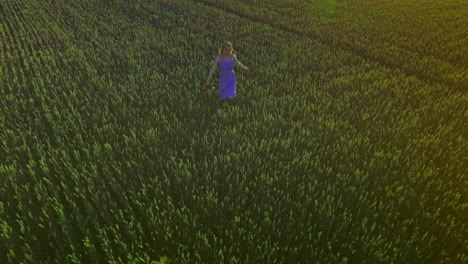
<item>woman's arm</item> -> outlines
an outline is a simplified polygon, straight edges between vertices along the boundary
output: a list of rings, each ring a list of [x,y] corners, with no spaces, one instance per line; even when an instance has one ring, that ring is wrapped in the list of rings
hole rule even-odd
[[[249,68],[245,66],[240,62],[238,61],[236,56],[237,55],[233,54],[234,62],[235,64],[245,70],[248,70]]]
[[[206,83],[209,83],[210,79],[211,81],[212,76],[217,68],[218,61],[218,57],[216,57],[212,65],[212,67],[209,73]]]

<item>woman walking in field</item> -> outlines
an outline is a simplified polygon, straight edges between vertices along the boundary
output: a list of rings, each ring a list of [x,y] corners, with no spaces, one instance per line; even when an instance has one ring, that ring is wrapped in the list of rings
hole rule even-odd
[[[214,72],[219,65],[220,73],[218,89],[219,97],[221,100],[228,99],[237,98],[236,89],[236,78],[235,73],[233,70],[234,64],[240,67],[245,70],[249,70],[249,67],[244,66],[243,64],[239,62],[234,54],[232,54],[233,50],[233,45],[229,42],[225,42],[221,47],[220,51],[220,55],[216,56],[215,60],[209,73],[207,80],[203,85],[202,88],[206,88],[206,87],[211,79]]]

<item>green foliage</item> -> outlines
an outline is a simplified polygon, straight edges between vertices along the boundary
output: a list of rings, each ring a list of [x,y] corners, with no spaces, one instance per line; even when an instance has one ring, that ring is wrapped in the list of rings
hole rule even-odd
[[[309,7],[310,16],[311,20],[315,23],[326,23],[331,22],[333,21],[333,17],[335,14],[337,5],[336,0],[313,0]]]
[[[191,0],[31,1],[3,1],[0,10],[0,194],[0,263],[397,263],[467,263],[466,186],[468,147],[466,135],[468,97],[465,92],[467,51],[463,34],[457,31],[465,16],[464,8],[452,9],[462,0],[406,1]],[[233,102],[218,102],[214,80],[208,90],[199,89],[223,40],[232,40],[238,59],[252,70],[236,69],[239,97]],[[311,20],[311,11],[323,14],[320,21]]]

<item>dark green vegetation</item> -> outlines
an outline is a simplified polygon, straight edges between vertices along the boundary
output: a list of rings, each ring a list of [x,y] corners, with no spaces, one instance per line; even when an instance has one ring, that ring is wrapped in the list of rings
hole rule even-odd
[[[398,1],[338,0],[325,19],[312,19],[314,0],[215,0],[67,1],[1,0],[0,5],[0,228],[0,262],[8,263],[155,263],[167,256],[172,263],[425,263],[468,263],[467,141],[468,106],[467,8],[463,0]],[[219,104],[213,80],[209,91],[199,90],[222,41],[232,40],[238,59],[252,71],[237,70],[239,98],[234,102]]]

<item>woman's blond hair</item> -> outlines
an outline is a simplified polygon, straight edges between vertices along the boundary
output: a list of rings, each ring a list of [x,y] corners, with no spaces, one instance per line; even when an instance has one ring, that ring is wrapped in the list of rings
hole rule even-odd
[[[234,50],[232,43],[228,41],[225,41],[222,45],[220,49],[220,53],[219,54],[221,55],[223,51],[223,49],[227,46],[231,46],[231,55]]]

